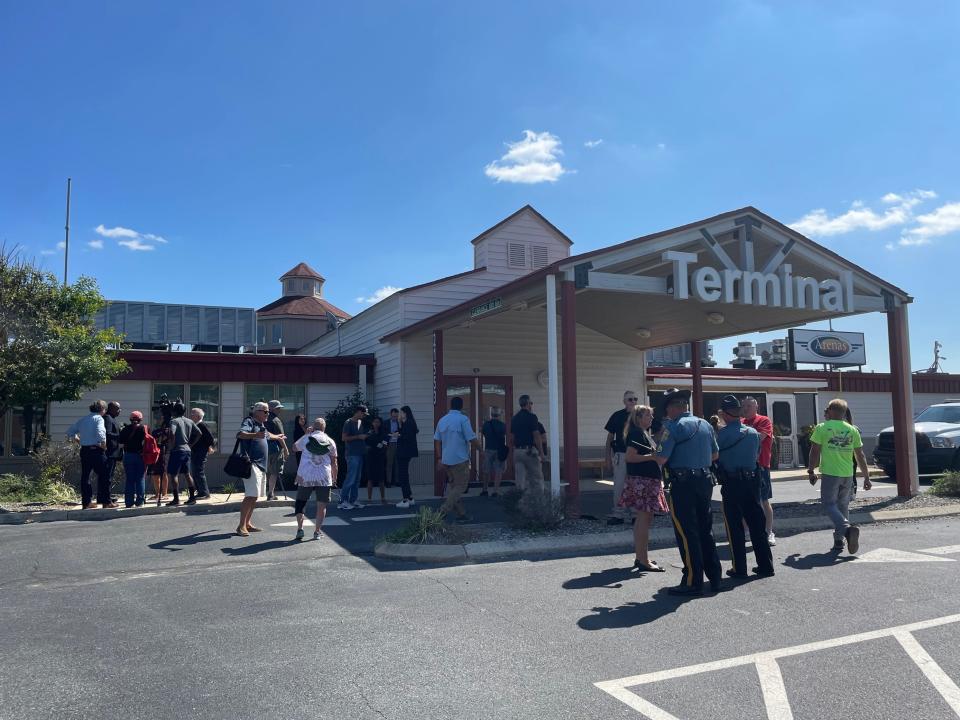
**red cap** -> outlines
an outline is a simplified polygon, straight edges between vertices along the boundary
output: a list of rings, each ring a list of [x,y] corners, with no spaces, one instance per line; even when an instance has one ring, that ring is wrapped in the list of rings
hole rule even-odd
[[[130,419],[133,420],[141,420],[142,422],[143,417],[142,413],[139,411],[132,411],[130,415]]]

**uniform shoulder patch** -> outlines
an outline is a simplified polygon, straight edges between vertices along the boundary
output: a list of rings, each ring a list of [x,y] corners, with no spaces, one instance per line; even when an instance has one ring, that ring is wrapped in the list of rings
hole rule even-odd
[[[664,427],[662,431],[661,438],[661,442],[668,439],[670,435],[669,429],[665,427]]]

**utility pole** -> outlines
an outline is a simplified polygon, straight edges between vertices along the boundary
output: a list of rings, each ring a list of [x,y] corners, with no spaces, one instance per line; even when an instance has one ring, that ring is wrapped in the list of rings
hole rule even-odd
[[[67,286],[68,278],[69,237],[70,225],[70,217],[71,189],[72,179],[68,177],[67,182],[66,207],[65,238],[64,257],[64,270],[63,283]]]

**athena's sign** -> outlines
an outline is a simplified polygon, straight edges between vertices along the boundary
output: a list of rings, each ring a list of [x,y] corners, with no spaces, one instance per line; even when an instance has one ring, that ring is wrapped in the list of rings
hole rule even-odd
[[[691,271],[690,266],[696,262],[698,254],[676,251],[663,252],[663,261],[673,263],[673,293],[676,300],[686,300],[692,297],[702,302],[738,303],[748,305],[804,309],[820,309],[832,312],[852,312],[854,308],[853,275],[848,271],[841,271],[837,279],[818,280],[810,277],[793,277],[791,264],[782,264],[775,272],[767,273],[726,268],[721,270],[708,266],[701,266]]]

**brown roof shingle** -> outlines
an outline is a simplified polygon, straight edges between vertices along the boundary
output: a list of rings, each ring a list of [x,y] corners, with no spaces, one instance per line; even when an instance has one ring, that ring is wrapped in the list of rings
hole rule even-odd
[[[310,278],[324,281],[325,278],[303,261],[285,273],[280,278],[280,280],[290,277]]]
[[[315,296],[285,296],[257,310],[257,315],[295,315],[320,317],[325,316],[328,312],[340,318],[348,319],[352,316],[323,299]]]

